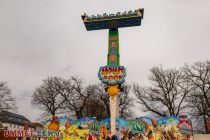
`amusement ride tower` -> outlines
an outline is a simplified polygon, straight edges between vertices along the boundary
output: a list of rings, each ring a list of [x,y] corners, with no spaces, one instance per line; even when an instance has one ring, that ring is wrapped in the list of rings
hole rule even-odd
[[[99,79],[105,84],[105,88],[108,93],[110,96],[110,105],[111,127],[111,133],[115,135],[115,120],[117,116],[117,96],[123,89],[121,88],[121,84],[123,84],[125,80],[126,73],[126,69],[122,66],[120,66],[119,42],[119,39],[118,28],[135,26],[139,26],[141,25],[141,21],[143,18],[144,10],[142,7],[141,9],[120,13],[122,12],[118,12],[115,14],[106,14],[94,16],[95,15],[89,16],[84,13],[82,16],[82,19],[84,23],[87,30],[88,31],[106,29],[110,30],[109,31],[109,38],[108,49],[107,62],[107,66],[104,66],[100,67],[98,75]]]

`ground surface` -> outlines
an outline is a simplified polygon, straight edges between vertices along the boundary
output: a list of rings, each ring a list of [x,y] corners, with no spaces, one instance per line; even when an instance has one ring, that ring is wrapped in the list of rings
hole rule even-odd
[[[194,135],[194,139],[192,140],[210,140],[210,134],[205,134],[207,135],[202,134],[204,135],[199,134],[195,134],[197,135]]]

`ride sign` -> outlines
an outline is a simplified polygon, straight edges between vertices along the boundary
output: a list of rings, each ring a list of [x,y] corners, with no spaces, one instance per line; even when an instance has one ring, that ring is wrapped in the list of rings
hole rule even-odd
[[[115,85],[124,83],[126,74],[126,69],[122,66],[102,66],[104,67],[100,67],[98,74],[99,79],[103,82],[102,83],[110,85]]]

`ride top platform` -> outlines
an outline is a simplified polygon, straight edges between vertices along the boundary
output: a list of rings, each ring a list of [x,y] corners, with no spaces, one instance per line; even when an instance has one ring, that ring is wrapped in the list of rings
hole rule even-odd
[[[117,14],[108,14],[104,13],[103,15],[99,15],[99,14],[96,16],[92,15],[92,16],[85,15],[87,14],[85,12],[82,16],[82,19],[84,23],[87,30],[87,31],[96,30],[107,29],[120,28],[124,27],[139,26],[141,25],[141,20],[143,19],[144,9],[142,8],[134,11],[130,11],[126,12],[126,11],[122,13],[120,12],[115,13]]]

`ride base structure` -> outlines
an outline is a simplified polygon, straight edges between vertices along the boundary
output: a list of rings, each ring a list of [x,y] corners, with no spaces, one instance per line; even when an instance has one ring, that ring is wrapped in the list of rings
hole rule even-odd
[[[110,96],[110,107],[111,133],[115,135],[116,126],[115,121],[118,113],[117,110],[117,95],[121,92],[122,92],[121,84],[123,84],[125,80],[126,73],[126,69],[122,66],[120,66],[120,62],[119,43],[119,33],[118,28],[137,26],[141,26],[141,20],[143,19],[144,9],[142,8],[134,11],[130,11],[121,13],[122,12],[118,12],[115,14],[110,14],[108,15],[106,14],[94,16],[95,15],[89,16],[85,14],[85,13],[81,16],[87,30],[88,31],[107,29],[109,30],[109,37],[107,61],[107,65],[105,66],[100,67],[98,74],[99,79],[105,84],[105,87],[107,92]]]

